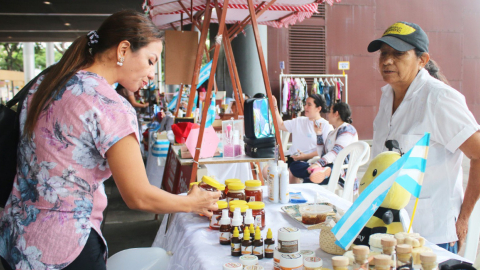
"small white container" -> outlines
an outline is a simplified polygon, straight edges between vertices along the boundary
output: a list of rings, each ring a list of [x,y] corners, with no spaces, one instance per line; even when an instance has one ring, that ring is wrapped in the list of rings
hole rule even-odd
[[[317,257],[308,257],[304,258],[304,270],[314,270],[321,269],[322,265],[323,267],[323,262],[321,258]]]
[[[300,250],[299,253],[302,254],[303,258],[304,256],[304,259],[308,257],[315,257],[315,252],[311,250]]]
[[[250,266],[257,265],[258,263],[258,257],[254,255],[243,255],[239,257],[240,262],[244,267],[246,266]]]
[[[299,247],[300,231],[298,228],[287,227],[283,227],[278,230],[278,235],[277,239],[278,243],[278,251],[282,253],[295,253],[299,251]]]
[[[280,270],[280,261],[281,255],[284,254],[278,251],[278,247],[275,247],[274,252],[274,270]]]
[[[223,266],[223,270],[241,270],[243,269],[243,265],[241,263],[233,262],[228,262],[230,263],[225,263]]]
[[[289,254],[282,254],[280,258],[280,269],[283,270],[303,270],[303,256],[299,253],[293,253]]]

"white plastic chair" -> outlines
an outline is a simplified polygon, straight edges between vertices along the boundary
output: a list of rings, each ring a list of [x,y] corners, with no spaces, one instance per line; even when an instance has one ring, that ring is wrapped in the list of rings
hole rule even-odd
[[[359,167],[365,164],[369,161],[370,155],[370,145],[363,141],[359,141],[351,144],[346,147],[342,150],[338,154],[334,162],[327,189],[334,193],[335,193],[338,187],[338,183],[342,168],[343,169],[347,169],[347,171],[343,193],[340,191],[338,192],[341,193],[341,197],[353,203],[353,189],[354,183]],[[317,161],[321,157],[316,157],[309,160],[308,162],[312,164]],[[343,164],[345,159],[350,154],[349,163],[347,164]]]
[[[133,269],[138,270],[166,270],[170,257],[164,249],[156,247],[151,247],[149,248],[133,248],[124,250],[117,253],[111,256],[107,261],[107,270],[131,270]]]
[[[476,204],[472,212],[469,220],[467,238],[466,236],[465,252],[464,257],[469,260],[473,262],[477,256],[478,246],[480,234],[480,199]]]
[[[286,131],[281,131],[281,138],[282,146],[285,154],[288,150],[291,145],[291,142],[290,144],[289,140],[291,133]]]

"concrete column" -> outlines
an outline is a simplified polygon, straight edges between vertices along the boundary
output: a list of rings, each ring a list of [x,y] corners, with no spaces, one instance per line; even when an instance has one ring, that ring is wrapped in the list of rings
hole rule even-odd
[[[48,67],[54,64],[55,62],[55,51],[53,42],[47,42],[46,45],[46,67]]]
[[[23,43],[23,67],[25,80],[25,84],[27,84],[30,80],[34,78],[35,74],[35,60],[34,47],[34,43],[32,42],[25,42],[27,43]]]
[[[253,31],[251,25],[247,25],[245,30],[246,36],[242,33],[238,34],[238,36],[232,40],[232,48],[236,63],[243,92],[251,97],[257,93],[266,93],[260,64]],[[261,39],[261,43],[264,53],[265,63],[268,63],[267,56],[267,26],[258,25]]]

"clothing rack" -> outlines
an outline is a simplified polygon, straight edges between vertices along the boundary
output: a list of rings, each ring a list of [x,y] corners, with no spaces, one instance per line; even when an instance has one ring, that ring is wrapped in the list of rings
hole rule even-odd
[[[279,103],[281,107],[282,101],[282,96],[283,98],[282,92],[283,86],[282,86],[284,77],[285,78],[344,78],[345,80],[345,102],[348,103],[348,76],[346,73],[345,75],[341,74],[283,74],[283,69],[282,72],[279,76],[280,90],[280,96]]]

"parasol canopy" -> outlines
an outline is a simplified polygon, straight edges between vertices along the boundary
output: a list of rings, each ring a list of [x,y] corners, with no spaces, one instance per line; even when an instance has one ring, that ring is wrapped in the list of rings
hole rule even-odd
[[[147,0],[144,6],[149,13],[152,20],[160,29],[166,29],[182,25],[182,13],[183,15],[183,25],[191,24],[189,13],[193,14],[206,9],[207,0]],[[312,16],[317,11],[319,3],[327,2],[328,4],[332,5],[334,0],[276,0],[257,20],[258,24],[271,26],[276,28],[287,27]],[[226,21],[227,24],[234,24],[243,20],[249,15],[247,0],[229,0]],[[271,0],[264,1],[260,0],[253,0],[256,9],[265,7]],[[218,23],[217,13],[213,11],[211,21],[212,22]],[[223,8],[224,0],[218,0],[219,7]],[[215,8],[212,0],[209,7]],[[335,0],[337,3],[341,0]]]

